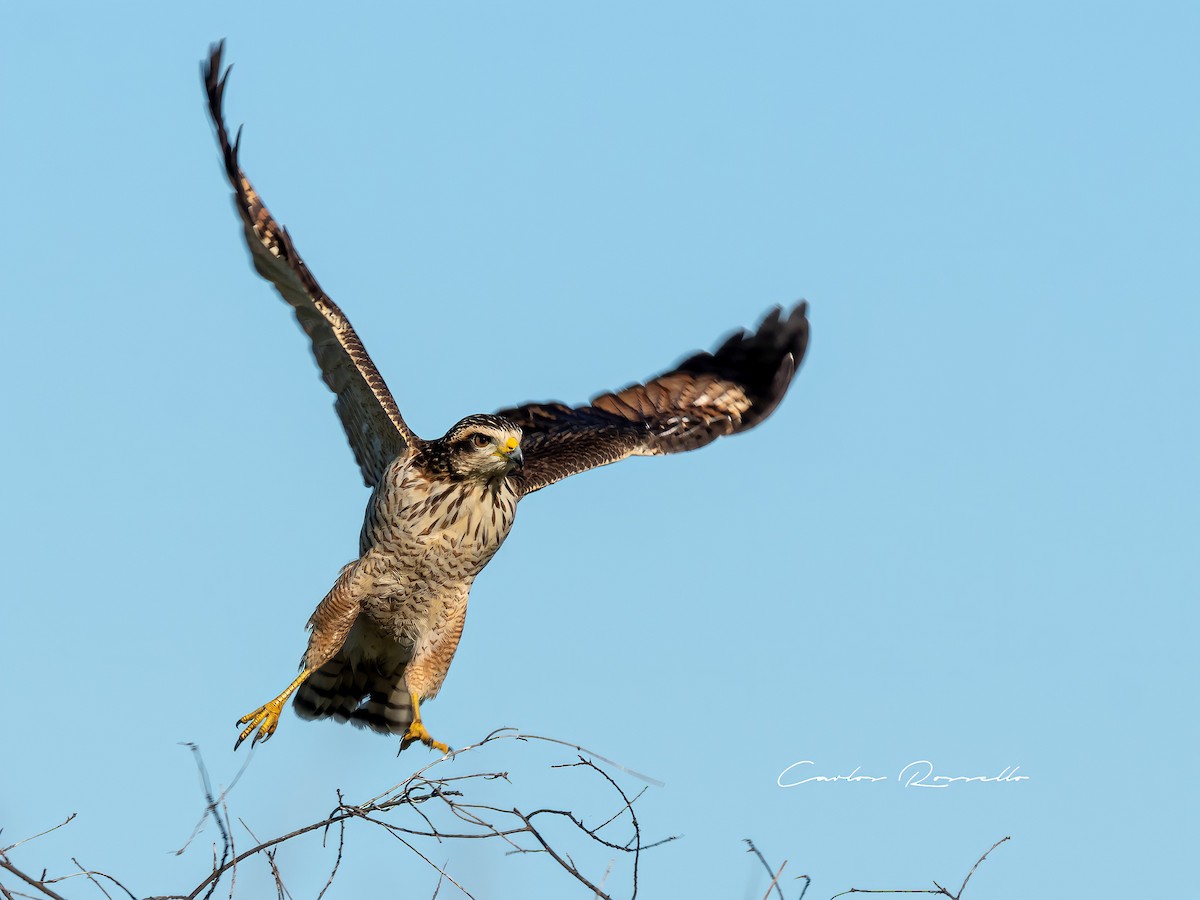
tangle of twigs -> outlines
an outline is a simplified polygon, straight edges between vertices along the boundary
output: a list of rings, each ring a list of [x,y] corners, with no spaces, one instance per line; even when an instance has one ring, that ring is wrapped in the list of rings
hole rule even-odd
[[[469,801],[471,787],[487,782],[509,782],[508,772],[491,771],[439,777],[432,770],[449,759],[499,740],[537,741],[566,746],[585,753],[584,748],[563,741],[501,729],[479,742],[426,765],[402,781],[363,803],[348,805],[339,789],[336,804],[327,817],[268,840],[260,840],[243,820],[237,819],[254,844],[239,852],[226,800],[228,790],[215,794],[197,747],[191,746],[201,778],[206,807],[200,822],[178,854],[183,854],[210,817],[219,833],[219,846],[214,843],[211,870],[190,892],[157,896],[148,900],[210,900],[221,882],[227,878],[228,897],[233,900],[239,864],[259,855],[267,862],[279,900],[291,899],[275,856],[280,846],[305,834],[321,831],[325,844],[334,825],[338,831],[337,849],[330,872],[316,899],[323,900],[341,869],[348,827],[360,823],[385,831],[435,873],[434,899],[446,882],[455,886],[469,899],[473,894],[418,846],[423,841],[479,840],[500,841],[508,854],[542,854],[599,900],[613,900],[607,883],[614,861],[593,881],[573,858],[567,837],[547,832],[541,820],[567,822],[567,835],[576,834],[587,844],[627,855],[631,861],[631,900],[637,896],[641,852],[674,841],[677,835],[645,844],[634,806],[646,791],[645,787],[632,796],[595,759],[602,759],[607,766],[649,782],[654,781],[594,754],[577,754],[575,761],[552,766],[552,770],[579,770],[599,776],[618,801],[612,815],[592,826],[573,810],[544,808],[530,810]],[[110,900],[115,894],[137,900],[137,896],[113,875],[85,867],[72,857],[76,871],[54,877],[32,875],[11,861],[12,850],[66,826],[76,817],[74,813],[56,826],[0,849],[0,899],[68,900],[60,891],[63,882],[80,877]],[[936,882],[928,889],[847,889],[830,900],[852,894],[928,894],[961,900],[968,883],[986,857],[1011,837],[1003,837],[978,858],[954,894]],[[772,879],[762,900],[785,900],[781,879],[788,861],[774,869],[751,840],[747,840],[748,851],[754,854]],[[796,900],[803,900],[812,882],[808,875],[794,876],[806,883]],[[612,826],[623,823],[625,831],[617,837]],[[4,876],[16,882],[5,886]]]
[[[747,852],[753,853],[771,877],[771,881],[762,900],[768,900],[773,890],[775,891],[780,900],[786,900],[779,882],[780,878],[784,869],[787,865],[787,859],[782,863],[778,870],[773,871],[763,854],[750,839],[743,839],[748,846]],[[805,884],[797,900],[803,900],[806,893],[811,884],[811,878],[807,874],[796,876],[796,880],[803,879]]]
[[[51,900],[67,900],[52,887],[70,879],[82,877],[89,881],[111,900],[112,896],[98,879],[103,879],[120,890],[132,900],[138,900],[121,882],[112,876],[99,871],[85,868],[72,856],[71,861],[79,871],[55,877],[48,877],[48,872],[44,869],[39,877],[35,877],[22,870],[11,861],[10,853],[17,847],[58,830],[77,818],[73,813],[62,822],[50,828],[0,849],[0,870],[6,871],[16,878],[26,887],[37,891],[37,895],[27,893],[21,889],[7,887],[0,883],[0,895],[7,900],[13,900],[17,897],[28,898],[47,898]]]
[[[163,895],[149,900],[210,900],[223,880],[227,882],[228,896],[233,897],[239,865],[259,855],[267,862],[279,899],[291,897],[276,857],[279,846],[307,834],[320,831],[327,842],[331,828],[337,827],[337,850],[329,875],[317,896],[322,900],[340,870],[349,827],[358,823],[384,830],[436,874],[435,896],[445,881],[456,886],[469,899],[472,892],[419,847],[423,841],[498,840],[508,853],[541,853],[600,900],[611,900],[612,895],[601,887],[608,873],[594,881],[577,864],[568,845],[570,832],[589,843],[629,856],[632,861],[632,897],[636,897],[641,852],[676,839],[671,837],[649,843],[644,842],[634,806],[646,789],[631,796],[605,769],[588,757],[578,753],[574,761],[550,768],[583,770],[599,777],[618,801],[613,813],[594,826],[572,810],[541,808],[525,811],[520,808],[473,802],[468,797],[472,787],[487,782],[509,782],[508,772],[489,771],[460,775],[437,776],[433,770],[444,762],[499,740],[539,741],[584,750],[567,742],[501,729],[480,741],[430,763],[382,793],[360,804],[348,804],[339,789],[335,806],[325,818],[263,841],[240,819],[236,820],[254,844],[239,851],[235,841],[235,828],[226,804],[227,790],[215,793],[197,746],[190,744],[200,775],[205,804],[201,820],[177,854],[183,854],[211,817],[218,833],[210,872],[188,892]],[[75,864],[79,871],[55,878],[34,877],[12,863],[8,855],[18,844],[0,850],[0,874],[6,871],[23,884],[11,890],[0,881],[0,896],[6,900],[19,896],[67,900],[52,886],[71,877],[83,877],[112,900],[104,884],[115,885],[133,900],[136,896],[112,876]],[[540,823],[544,820],[569,822],[569,835],[552,834]],[[604,761],[615,769],[651,781],[608,760]],[[73,816],[43,834],[64,827]],[[624,823],[623,834],[613,834]]]

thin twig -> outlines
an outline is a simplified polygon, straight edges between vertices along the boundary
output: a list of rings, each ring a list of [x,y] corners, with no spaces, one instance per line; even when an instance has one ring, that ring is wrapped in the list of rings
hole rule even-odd
[[[764,899],[770,895],[772,886],[777,892],[780,900],[785,900],[782,890],[778,884],[778,874],[774,873],[770,865],[751,839],[743,839],[748,846],[748,852],[753,853],[758,859],[769,876],[773,876],[771,883],[768,887]],[[782,872],[783,866],[787,865],[786,859],[778,871]]]
[[[769,900],[772,888],[780,888],[778,883],[783,871],[786,866],[788,861],[784,860],[777,872],[775,872],[770,883],[767,888],[766,892],[764,893],[763,900]],[[781,897],[783,893],[780,891]]]
[[[254,757],[254,753],[252,749],[231,782],[220,794],[217,800],[222,803],[243,775]],[[189,837],[182,847],[173,852],[177,856],[182,854],[203,829],[204,824],[210,816],[210,810],[207,805],[205,809]],[[181,742],[181,746],[187,747],[192,751],[202,778],[202,783],[207,787],[207,774],[198,745],[193,742]]]
[[[991,852],[1003,843],[1011,840],[1011,836],[1005,836],[994,844],[975,863],[965,878],[958,892],[955,896],[955,900],[959,900],[965,890],[967,884],[979,866],[987,857]]]
[[[6,869],[32,887],[42,892],[43,895],[54,900],[66,900],[63,897],[48,887],[45,882],[43,874],[43,880],[36,880],[19,869],[10,862],[5,854],[0,854],[0,868]]]
[[[222,850],[221,859],[218,865],[214,859],[214,872],[223,872],[226,868],[226,864],[232,852],[232,844],[230,832],[220,814],[217,802],[213,795],[210,779],[200,751],[198,745],[190,742],[185,744],[192,750],[201,779],[202,787],[206,801],[205,816],[211,816],[215,822],[222,839]],[[213,880],[211,885],[203,900],[209,900],[217,885],[217,880]]]
[[[0,849],[0,854],[6,854],[15,848],[44,836],[67,825],[77,817],[78,813],[71,813],[64,821],[43,831]]]
[[[291,897],[282,880],[281,874],[275,861],[277,850],[268,850],[264,854],[268,862],[276,887],[278,900],[285,900],[285,897]],[[255,841],[259,840],[258,838],[245,822],[245,821],[239,818],[239,821]]]
[[[95,878],[92,873],[82,866],[74,856],[70,859],[80,871],[80,874],[84,875],[91,882],[96,885],[99,890],[103,893],[108,900],[112,900],[111,896],[108,892]]]
[[[95,869],[82,872],[90,877],[88,878],[97,877],[106,879],[119,888],[132,900],[138,900],[135,894],[131,891],[119,880],[113,876]],[[72,861],[82,869],[82,867],[73,856]]]
[[[333,882],[342,861],[345,835],[345,820],[343,819],[337,823],[339,827],[339,840],[336,858],[332,869],[326,883],[317,896],[317,900],[321,900]],[[342,795],[340,790],[338,791],[339,809],[342,804]]]
[[[611,900],[610,896],[590,881],[573,865],[558,854],[535,827],[531,823],[529,818],[514,808],[511,813],[524,822],[529,832],[548,854],[564,869],[592,891],[602,900]]]
[[[960,900],[968,882],[979,866],[996,847],[1005,842],[1011,840],[1011,836],[1006,836],[995,843],[977,860],[968,873],[957,894],[952,893],[934,881],[934,889],[871,889],[851,888],[834,895],[831,900],[850,894],[928,894],[948,897],[952,900]]]
[[[233,829],[230,824],[230,818],[225,798],[228,788],[226,792],[222,792],[220,800],[222,811],[223,811],[230,842],[230,852],[236,859],[236,842]],[[237,865],[235,861],[230,867],[230,877],[229,900],[233,900],[237,874]]]
[[[440,867],[414,846],[408,841],[398,835],[393,835],[398,840],[411,850],[431,867],[439,873],[439,879],[444,878],[452,884],[459,888],[459,890],[471,900],[475,900],[474,895],[472,894],[449,874],[444,867]]]

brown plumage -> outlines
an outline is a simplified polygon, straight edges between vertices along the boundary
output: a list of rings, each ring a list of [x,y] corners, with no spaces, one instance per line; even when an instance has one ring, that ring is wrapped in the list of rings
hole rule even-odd
[[[256,271],[275,286],[308,336],[323,379],[336,396],[335,406],[366,484],[373,488],[360,537],[359,557],[345,567],[308,622],[312,631],[299,676],[277,697],[240,720],[239,743],[254,732],[254,743],[272,736],[286,700],[295,692],[295,709],[303,718],[331,718],[402,736],[402,748],[415,741],[446,751],[422,725],[419,703],[437,695],[461,637],[471,583],[508,536],[519,499],[565,477],[635,455],[660,455],[697,449],[720,437],[752,428],[772,412],[785,394],[809,342],[806,304],[770,311],[755,330],[735,332],[714,351],[694,354],[663,374],[574,408],[558,402],[533,403],[463,419],[439,439],[422,440],[409,429],[387,387],[342,311],[329,299],[242,172],[238,160],[240,137],[231,144],[222,114],[228,71],[221,72],[223,44],[216,44],[201,71],[226,171]]]
[[[658,455],[698,449],[719,437],[749,429],[768,416],[781,401],[806,350],[808,338],[807,304],[800,303],[784,318],[780,307],[771,310],[755,332],[738,331],[730,336],[712,353],[700,352],[680,362],[670,371],[617,392],[598,395],[586,406],[574,408],[556,402],[532,403],[498,412],[523,429],[524,470],[514,475],[520,481],[522,494],[528,494],[567,476],[636,455]]]

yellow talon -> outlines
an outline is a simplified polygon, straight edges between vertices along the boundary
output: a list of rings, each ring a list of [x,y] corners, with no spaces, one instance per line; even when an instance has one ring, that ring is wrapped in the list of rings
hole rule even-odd
[[[419,698],[415,693],[410,693],[411,700],[414,713],[414,720],[409,726],[402,738],[401,751],[418,741],[431,748],[448,754],[451,750],[447,744],[434,740],[420,719]]]
[[[260,741],[265,741],[270,738],[277,728],[283,703],[277,698],[238,720],[237,725],[246,725],[246,729],[242,730],[235,744],[235,751],[256,727],[258,731],[252,742],[252,747]]]
[[[419,741],[429,747],[448,754],[450,748],[447,744],[434,740],[421,721],[417,720],[410,725],[402,739],[401,750],[405,749],[413,743]]]
[[[252,741],[252,748],[259,742],[268,740],[277,729],[282,710],[288,698],[311,674],[312,669],[305,669],[279,696],[238,720],[236,725],[247,725],[240,733],[233,749],[237,750],[245,739],[257,728],[257,732]]]

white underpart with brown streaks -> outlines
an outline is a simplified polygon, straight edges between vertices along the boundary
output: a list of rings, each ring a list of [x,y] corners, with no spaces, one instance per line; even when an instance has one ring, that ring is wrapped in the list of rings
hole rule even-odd
[[[349,636],[343,651],[355,665],[372,661],[385,671],[406,668],[407,687],[423,698],[432,698],[440,688],[462,631],[472,581],[500,547],[511,529],[518,497],[509,479],[502,477],[491,479],[434,480],[405,460],[396,460],[386,471],[370,502],[360,539],[360,550],[374,581],[361,598],[362,617]]]

